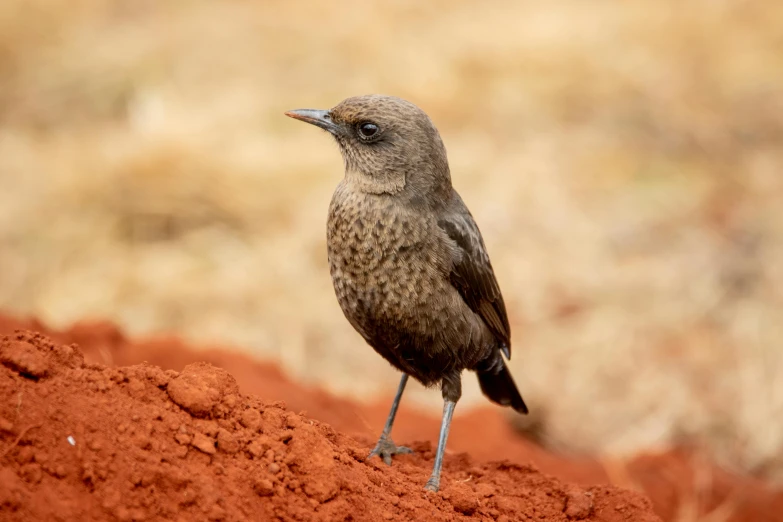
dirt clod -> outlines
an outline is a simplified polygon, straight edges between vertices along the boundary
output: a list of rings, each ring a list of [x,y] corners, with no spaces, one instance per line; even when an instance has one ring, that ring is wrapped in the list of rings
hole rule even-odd
[[[176,377],[167,384],[168,393],[172,401],[196,417],[217,416],[225,413],[222,403],[226,397],[238,393],[238,387],[233,377],[224,370],[215,367],[207,363],[198,362],[189,365]]]
[[[46,375],[48,368],[48,364],[44,355],[28,342],[7,340],[0,347],[0,361],[4,365],[18,372],[23,375],[35,378],[39,378]]]
[[[212,455],[216,453],[215,441],[209,438],[205,435],[200,433],[196,433],[193,437],[191,444],[195,447],[206,454]]]
[[[569,486],[565,492],[567,496],[566,500],[565,515],[571,520],[582,520],[587,518],[592,513],[593,507],[590,495],[580,488],[575,486]]]
[[[246,409],[242,414],[240,421],[243,426],[250,429],[255,430],[260,426],[261,422],[261,417],[260,413],[256,410],[252,409]]]
[[[226,429],[220,428],[218,432],[217,445],[219,450],[231,454],[236,453],[239,449],[239,443],[236,438],[235,435]]]

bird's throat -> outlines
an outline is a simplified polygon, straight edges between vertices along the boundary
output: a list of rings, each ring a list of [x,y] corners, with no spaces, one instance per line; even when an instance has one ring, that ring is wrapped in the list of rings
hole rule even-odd
[[[352,190],[367,194],[383,195],[381,194],[395,195],[400,193],[405,189],[406,183],[406,177],[404,173],[396,172],[383,172],[371,174],[366,173],[353,169],[346,169],[345,176],[345,180]]]

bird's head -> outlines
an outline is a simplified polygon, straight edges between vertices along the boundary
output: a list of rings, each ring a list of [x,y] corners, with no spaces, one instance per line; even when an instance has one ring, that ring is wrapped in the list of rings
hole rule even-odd
[[[346,182],[353,184],[358,191],[379,194],[403,194],[416,199],[436,200],[451,192],[451,182],[445,148],[437,130],[428,116],[417,106],[401,98],[379,95],[366,95],[345,99],[330,110],[303,109],[286,112],[288,116],[317,126],[330,132],[339,144],[345,166]]]

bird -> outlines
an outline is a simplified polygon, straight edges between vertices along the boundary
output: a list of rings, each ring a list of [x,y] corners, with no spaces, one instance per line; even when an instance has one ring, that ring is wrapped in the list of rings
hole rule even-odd
[[[384,428],[368,458],[379,456],[390,466],[394,455],[412,453],[410,448],[396,445],[390,434],[409,376],[427,387],[439,386],[444,403],[435,459],[425,490],[439,491],[444,453],[455,407],[462,394],[462,373],[466,370],[476,372],[482,393],[493,402],[525,415],[529,411],[504,360],[511,357],[510,328],[504,301],[479,228],[459,193],[453,188],[446,150],[438,130],[427,114],[413,103],[395,96],[372,94],[347,98],[329,110],[301,109],[284,112],[287,116],[316,126],[330,133],[339,146],[344,165],[344,175],[334,191],[327,214],[327,255],[336,298],[348,322],[376,352],[402,373]]]

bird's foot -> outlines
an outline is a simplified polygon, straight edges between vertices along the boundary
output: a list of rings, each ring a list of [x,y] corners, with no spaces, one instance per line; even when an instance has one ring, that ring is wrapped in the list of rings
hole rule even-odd
[[[440,482],[439,478],[433,477],[431,477],[427,482],[424,488],[427,491],[433,492],[437,492],[439,489],[439,482]]]
[[[392,463],[392,456],[400,454],[410,454],[414,452],[410,448],[403,446],[397,446],[391,438],[385,437],[382,436],[379,440],[374,449],[369,454],[368,458],[375,456],[380,456],[386,464],[390,466]]]

